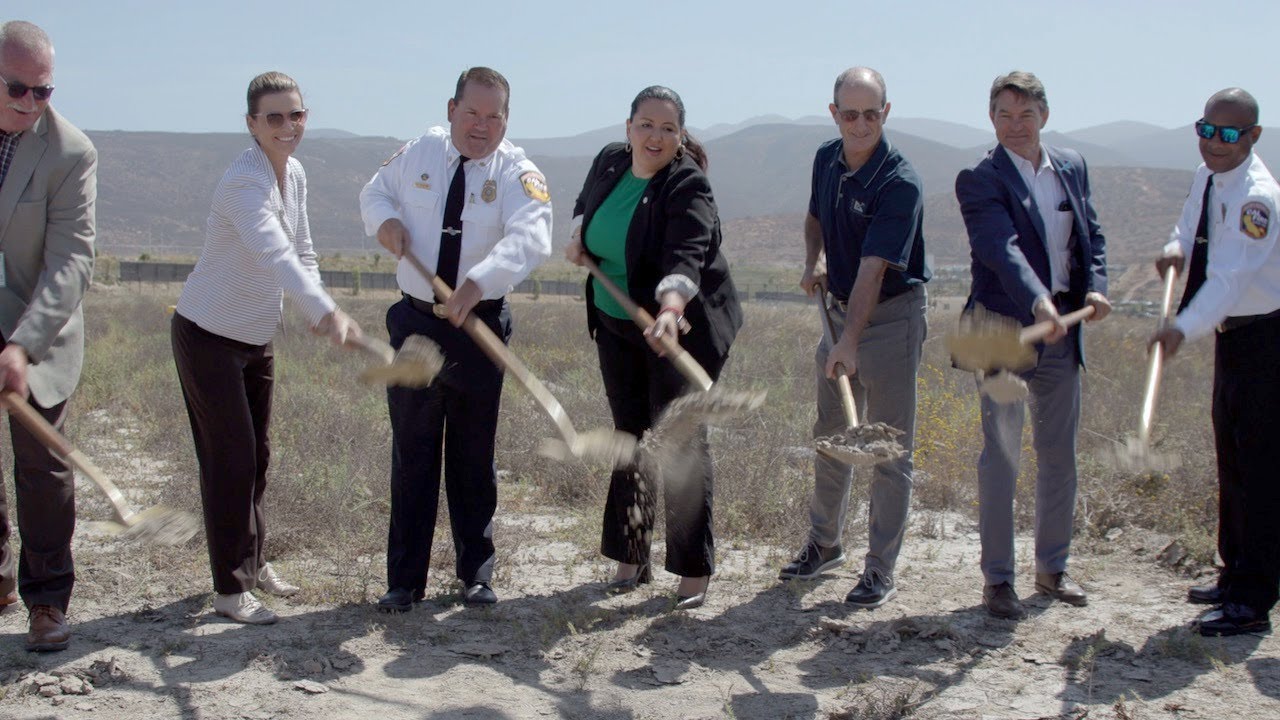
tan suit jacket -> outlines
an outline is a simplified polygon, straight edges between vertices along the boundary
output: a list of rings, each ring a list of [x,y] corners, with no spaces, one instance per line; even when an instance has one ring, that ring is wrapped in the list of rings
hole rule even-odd
[[[94,252],[97,152],[88,138],[49,106],[31,130],[23,132],[0,190],[0,250],[3,254],[4,287],[0,287],[0,332],[5,340],[24,347],[32,363],[27,378],[32,396],[40,406],[50,407],[67,399],[74,391],[81,373],[84,345],[82,299],[91,282]]]

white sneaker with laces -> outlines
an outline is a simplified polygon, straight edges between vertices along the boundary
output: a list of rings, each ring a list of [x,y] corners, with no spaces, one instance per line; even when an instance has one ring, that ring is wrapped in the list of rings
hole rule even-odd
[[[234,621],[246,624],[259,625],[274,624],[278,619],[277,615],[265,606],[249,592],[227,594],[219,594],[214,598],[213,606],[216,614],[226,617]]]
[[[270,564],[266,563],[261,567],[257,577],[257,587],[270,594],[279,597],[289,597],[299,592],[301,588],[286,582],[279,577]]]

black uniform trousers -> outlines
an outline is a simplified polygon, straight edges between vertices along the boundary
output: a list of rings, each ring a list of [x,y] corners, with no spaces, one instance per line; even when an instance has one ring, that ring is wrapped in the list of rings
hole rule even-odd
[[[1280,401],[1280,317],[1264,319],[1216,335],[1212,414],[1217,455],[1220,497],[1219,548],[1225,567],[1219,582],[1226,592],[1226,600],[1266,613],[1276,604],[1280,586],[1280,433],[1276,429],[1274,414]]]
[[[490,582],[494,566],[493,517],[498,500],[494,453],[503,374],[463,330],[404,299],[390,307],[385,318],[392,346],[398,349],[409,335],[421,334],[437,343],[445,357],[444,369],[427,388],[388,387],[387,395],[392,432],[391,513],[388,535],[387,574],[389,587],[408,589],[419,599],[425,588],[437,515],[442,468],[456,558],[456,576],[465,583]],[[472,312],[505,343],[513,331],[509,304],[485,301]]]
[[[263,502],[270,451],[268,432],[271,418],[274,378],[274,355],[271,343],[255,345],[233,340],[208,331],[176,312],[171,323],[171,344],[192,432],[199,468],[203,514],[214,589],[218,594],[233,594],[255,589],[259,570],[265,562],[264,549],[267,532]]]
[[[689,391],[687,383],[668,359],[660,358],[647,344],[640,329],[632,321],[617,319],[596,309],[598,323],[595,336],[603,381],[616,429],[639,437],[654,424],[671,400]],[[714,544],[712,532],[713,469],[704,426],[692,440],[689,465],[663,469],[664,516],[667,532],[665,570],[688,578],[704,576],[714,573]],[[615,561],[642,565],[649,562],[651,537],[655,516],[654,478],[642,478],[635,469],[623,469],[612,472],[602,526],[601,554]],[[724,359],[714,366],[704,368],[713,379],[718,378]]]
[[[42,444],[22,425],[10,417],[10,431],[14,456],[14,479],[18,526],[21,543],[15,576],[15,557],[10,545],[11,529],[4,483],[0,481],[0,597],[17,588],[26,606],[47,605],[67,611],[75,577],[71,547],[75,521],[74,478],[72,470]],[[66,417],[67,401],[45,408],[32,401],[32,407],[59,431]]]

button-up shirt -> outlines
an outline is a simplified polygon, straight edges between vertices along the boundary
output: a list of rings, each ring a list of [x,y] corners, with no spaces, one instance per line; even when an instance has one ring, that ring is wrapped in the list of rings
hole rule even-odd
[[[2,186],[10,165],[14,157],[22,133],[9,133],[0,131],[0,186]]]
[[[1278,224],[1276,210],[1280,203],[1280,187],[1260,158],[1253,153],[1233,170],[1212,175],[1208,221],[1208,259],[1205,281],[1189,304],[1176,318],[1175,325],[1189,341],[1207,335],[1226,318],[1265,314],[1280,309],[1280,250],[1277,246]],[[1202,164],[1197,170],[1181,215],[1165,247],[1166,253],[1180,249],[1184,258],[1190,258],[1200,217],[1205,187],[1212,173]]]
[[[459,284],[469,278],[479,286],[485,299],[500,299],[551,254],[552,207],[544,179],[522,150],[505,139],[490,156],[468,160],[464,166],[465,202],[462,214],[462,244],[458,267]],[[453,145],[448,128],[436,127],[404,146],[381,167],[360,193],[361,212],[367,234],[374,236],[387,219],[399,219],[409,232],[411,253],[434,273],[438,259],[445,207],[450,181],[461,155]],[[429,281],[402,259],[397,268],[397,282],[402,291],[422,300],[435,300]]]
[[[1004,148],[1018,171],[1036,205],[1047,235],[1044,239],[1051,272],[1051,292],[1056,293],[1066,292],[1069,288],[1071,251],[1070,244],[1073,216],[1069,206],[1065,207],[1067,196],[1061,181],[1050,160],[1048,153],[1041,147],[1039,163],[1035,165],[1021,156]]]

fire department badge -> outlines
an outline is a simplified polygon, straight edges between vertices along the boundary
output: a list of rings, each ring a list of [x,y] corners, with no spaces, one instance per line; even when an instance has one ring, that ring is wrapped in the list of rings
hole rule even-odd
[[[1247,202],[1241,209],[1240,230],[1252,239],[1262,239],[1267,233],[1269,225],[1269,209],[1263,202]]]

